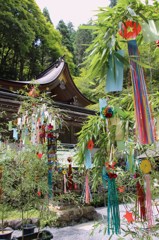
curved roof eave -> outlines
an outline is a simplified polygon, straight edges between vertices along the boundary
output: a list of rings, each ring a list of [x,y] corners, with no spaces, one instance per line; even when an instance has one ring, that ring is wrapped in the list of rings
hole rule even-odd
[[[71,93],[71,95],[76,96],[77,96],[78,100],[82,102],[84,107],[91,104],[93,104],[95,103],[91,101],[82,94],[77,87],[74,82],[71,75],[67,64],[63,59],[64,58],[59,58],[56,62],[43,72],[40,74],[38,78],[32,81],[22,81],[8,80],[4,80],[0,79],[0,86],[2,86],[2,88],[10,89],[14,90],[18,90],[23,88],[27,85],[33,86],[34,85],[39,85],[39,89],[42,90],[46,89],[48,86],[51,91],[56,91],[55,87],[56,88],[60,83],[60,80],[58,79],[62,72],[66,72],[65,73],[67,76],[68,86],[67,91]],[[63,94],[62,89],[60,94]]]

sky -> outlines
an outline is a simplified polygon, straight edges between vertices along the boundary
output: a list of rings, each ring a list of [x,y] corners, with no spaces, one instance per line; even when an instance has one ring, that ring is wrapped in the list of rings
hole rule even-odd
[[[67,24],[68,22],[72,22],[76,30],[79,25],[84,23],[86,24],[90,19],[95,17],[96,14],[99,7],[104,7],[109,5],[110,4],[110,0],[35,0],[42,11],[45,6],[48,10],[52,21],[55,27],[56,27],[59,21],[62,20]]]

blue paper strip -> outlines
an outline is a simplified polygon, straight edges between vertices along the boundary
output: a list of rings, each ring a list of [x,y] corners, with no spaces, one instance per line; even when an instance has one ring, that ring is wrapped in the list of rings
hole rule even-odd
[[[99,103],[100,113],[100,117],[104,119],[102,112],[103,108],[105,108],[107,106],[107,102],[106,99],[99,99]]]
[[[86,150],[85,153],[85,165],[86,169],[88,169],[92,168],[92,162],[91,151],[90,150]]]
[[[113,54],[113,55],[111,54],[108,61],[109,61],[109,68],[107,73],[106,84],[106,92],[122,91],[123,85],[123,73],[124,67],[122,62]],[[117,53],[118,54],[122,56],[124,56],[124,51],[122,50],[118,50]]]

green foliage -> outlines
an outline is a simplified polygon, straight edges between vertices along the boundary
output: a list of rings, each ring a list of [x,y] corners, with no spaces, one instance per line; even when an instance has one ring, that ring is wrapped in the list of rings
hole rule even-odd
[[[77,30],[75,40],[75,48],[76,62],[79,67],[80,67],[81,63],[84,61],[85,55],[85,51],[91,43],[93,39],[92,32],[92,31],[88,29],[84,29],[84,26],[86,25],[81,25]]]
[[[72,59],[68,53],[66,48],[62,46],[61,36],[48,19],[41,12],[34,0],[24,0],[22,4],[17,1],[6,1],[5,3],[1,0],[0,3],[0,7],[1,11],[0,16],[0,22],[1,26],[0,33],[0,69],[1,77],[5,79],[24,80],[30,80],[35,77],[59,57],[65,54],[71,63]],[[48,12],[43,13],[48,17]]]
[[[100,9],[97,15],[97,20],[94,21],[92,25],[82,26],[81,29],[92,31],[93,40],[86,50],[85,56],[85,60],[82,64],[83,68],[81,71],[80,76],[75,80],[77,85],[82,92],[90,99],[96,101],[100,98],[106,95],[105,90],[105,84],[108,67],[108,60],[110,53],[124,63],[124,88],[128,88],[131,86],[131,82],[129,74],[129,58],[127,50],[127,41],[122,38],[118,33],[121,23],[129,19],[133,20],[140,23],[152,19],[156,21],[159,19],[157,13],[159,6],[158,1],[154,1],[151,5],[147,4],[143,4],[141,1],[135,0],[132,1],[127,0],[123,1],[117,1],[117,3],[112,9],[111,7],[101,8]],[[138,61],[138,64],[145,68],[145,76],[151,92],[158,86],[154,83],[158,81],[158,49],[153,42],[148,44],[143,41],[142,31],[137,38],[140,54],[140,61]],[[120,49],[124,49],[125,57],[122,57],[115,52]],[[87,91],[84,86],[88,87]]]

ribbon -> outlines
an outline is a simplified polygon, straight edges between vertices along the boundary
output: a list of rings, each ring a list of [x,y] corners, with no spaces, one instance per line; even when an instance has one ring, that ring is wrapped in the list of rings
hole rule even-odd
[[[151,112],[148,100],[147,91],[144,77],[144,73],[142,67],[135,61],[139,61],[139,55],[136,40],[131,40],[129,41],[128,42],[128,48],[129,56],[133,58],[135,60],[130,60],[131,70],[131,76],[133,85],[134,99],[135,114],[137,130],[139,142],[142,144],[151,144],[155,142],[155,138],[154,125],[153,119],[151,115]]]
[[[67,184],[66,174],[63,174],[64,178],[64,193],[67,193],[66,182]]]
[[[145,221],[146,219],[146,215],[145,200],[145,193],[143,188],[139,181],[136,184],[137,195],[136,202],[136,212],[138,212],[138,217],[136,214],[135,218],[137,219],[137,217],[140,218],[140,219]]]
[[[150,176],[149,174],[145,174],[146,188],[146,204],[147,214],[148,228],[150,229],[153,225],[153,217],[152,204],[151,193],[150,180]]]
[[[86,191],[85,194],[85,203],[88,204],[90,203],[90,194],[89,181],[88,173],[86,173],[85,182],[86,189],[84,190]]]

